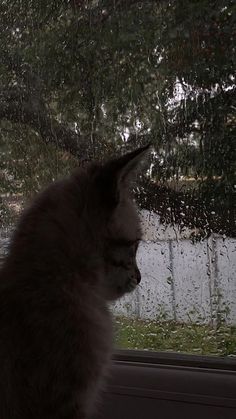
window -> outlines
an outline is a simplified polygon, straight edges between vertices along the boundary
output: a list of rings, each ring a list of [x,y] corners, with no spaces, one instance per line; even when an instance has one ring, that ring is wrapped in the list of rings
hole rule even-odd
[[[143,278],[139,288],[131,295],[116,303],[113,308],[116,319],[116,340],[118,348],[188,353],[197,355],[236,356],[236,246],[233,201],[235,190],[235,42],[234,24],[235,6],[233,1],[214,2],[174,1],[83,1],[15,2],[2,0],[0,10],[1,35],[0,96],[0,167],[1,255],[7,250],[7,241],[22,208],[28,199],[53,180],[66,174],[82,160],[101,159],[150,141],[153,145],[150,166],[142,175],[134,192],[139,204],[145,238],[139,247],[138,259]]]

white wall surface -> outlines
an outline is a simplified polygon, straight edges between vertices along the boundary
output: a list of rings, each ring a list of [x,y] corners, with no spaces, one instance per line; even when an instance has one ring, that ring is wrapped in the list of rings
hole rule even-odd
[[[115,314],[153,320],[173,320],[185,323],[193,322],[215,324],[221,319],[227,323],[236,325],[236,239],[217,237],[212,236],[207,240],[193,244],[189,238],[191,231],[186,229],[180,233],[177,227],[166,229],[160,225],[158,216],[153,213],[142,211],[142,220],[144,235],[144,239],[140,245],[137,257],[139,266],[142,276],[142,281],[135,291],[119,300],[113,307]],[[0,259],[6,253],[8,240],[0,235]]]

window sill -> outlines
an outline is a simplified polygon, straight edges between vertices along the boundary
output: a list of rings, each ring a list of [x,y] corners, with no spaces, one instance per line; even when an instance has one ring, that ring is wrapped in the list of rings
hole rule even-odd
[[[159,417],[168,419],[175,417],[189,418],[193,419],[198,417],[212,419],[232,419],[236,417],[236,359],[193,356],[189,355],[135,351],[117,351],[114,356],[110,379],[105,393],[103,410],[98,417],[102,419],[110,418],[117,419],[125,418],[134,419],[155,418]]]

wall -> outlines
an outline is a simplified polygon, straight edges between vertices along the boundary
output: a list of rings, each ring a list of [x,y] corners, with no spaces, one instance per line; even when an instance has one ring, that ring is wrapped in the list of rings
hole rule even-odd
[[[193,244],[189,238],[191,232],[187,230],[181,233],[175,228],[159,228],[157,215],[143,212],[143,218],[144,240],[140,245],[137,257],[143,280],[133,293],[124,297],[114,305],[114,312],[119,315],[138,317],[142,319],[154,319],[173,320],[180,322],[190,322],[216,324],[221,320],[229,324],[236,324],[236,240],[232,239],[213,236],[206,240]]]
[[[159,224],[158,215],[142,211],[142,220],[144,235],[144,240],[140,245],[137,257],[143,280],[133,293],[124,297],[114,305],[114,312],[119,315],[138,317],[142,319],[151,319],[174,320],[180,322],[193,322],[215,324],[220,320],[236,325],[236,239],[217,237],[212,236],[207,240],[193,244],[189,238],[191,231],[187,230],[181,232],[176,228],[165,228]],[[0,236],[0,256],[5,253],[8,240]]]

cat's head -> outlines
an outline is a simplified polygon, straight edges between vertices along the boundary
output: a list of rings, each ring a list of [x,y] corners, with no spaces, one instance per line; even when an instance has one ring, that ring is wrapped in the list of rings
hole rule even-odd
[[[112,300],[116,299],[128,292],[134,290],[141,280],[141,275],[136,262],[136,255],[139,243],[142,235],[138,213],[130,191],[137,169],[147,153],[149,145],[126,154],[121,157],[108,161],[107,163],[94,169],[93,194],[92,200],[93,204],[93,217],[97,218],[96,222],[97,240],[101,241],[103,264],[105,273],[103,287],[107,299]],[[101,231],[99,227],[101,224]]]

